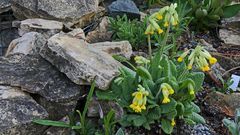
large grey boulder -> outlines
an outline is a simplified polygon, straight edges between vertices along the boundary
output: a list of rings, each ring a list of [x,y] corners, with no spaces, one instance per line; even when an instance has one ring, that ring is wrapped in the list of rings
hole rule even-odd
[[[38,48],[40,48],[45,44],[47,40],[44,38],[42,34],[35,32],[30,32],[23,35],[23,36],[12,41],[9,46],[5,55],[6,56],[8,56],[12,54],[19,53],[27,55],[28,54],[34,54],[38,52],[39,52]]]
[[[45,129],[46,128],[32,123],[31,123],[33,119],[42,119],[48,117],[48,114],[46,110],[36,102],[30,96],[24,92],[22,92],[19,88],[6,86],[0,86],[0,135],[40,135]]]
[[[62,72],[68,76],[71,80],[77,84],[81,84],[83,79],[88,82],[92,82],[95,79],[96,84],[98,88],[103,89],[107,89],[109,86],[113,78],[117,76],[119,73],[118,69],[121,67],[121,64],[115,60],[108,54],[98,49],[92,47],[88,47],[86,41],[72,37],[68,35],[62,34],[57,34],[50,38],[45,46],[41,49],[40,54],[42,57],[46,59],[55,66]]]
[[[11,9],[11,5],[10,0],[1,0],[0,3],[0,14],[4,12],[9,11]]]
[[[20,87],[22,91],[26,91],[26,92],[34,94],[35,98],[39,104],[46,108],[49,113],[49,117],[53,119],[57,119],[61,118],[67,114],[74,109],[76,105],[80,95],[80,87],[74,83],[69,80],[64,74],[60,72],[48,62],[42,58],[38,55],[33,55],[15,54],[5,58],[0,56],[0,84]]]
[[[84,26],[85,25],[93,20],[98,10],[98,6],[99,2],[98,0],[12,0],[12,8],[14,12],[15,16],[21,19],[28,18],[43,18],[47,19],[63,21],[63,22],[75,24],[80,24],[80,26]]]

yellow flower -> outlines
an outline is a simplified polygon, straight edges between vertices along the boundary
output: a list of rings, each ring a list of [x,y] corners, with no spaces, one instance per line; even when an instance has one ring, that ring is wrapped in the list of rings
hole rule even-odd
[[[184,61],[182,60],[184,59],[180,56],[181,57],[178,57],[177,61],[180,62]]]
[[[209,63],[212,65],[216,63],[217,61],[217,59],[213,57],[210,57],[209,59]]]
[[[210,70],[209,66],[207,65],[206,65],[201,68],[203,72],[206,72]]]
[[[173,89],[169,89],[169,93],[170,95],[174,94],[174,90]]]
[[[135,96],[137,100],[141,100],[143,98],[143,94],[141,92],[137,92]]]
[[[158,13],[156,16],[156,17],[158,20],[162,20],[163,18],[163,16],[162,15]]]
[[[169,23],[167,21],[164,23],[164,27],[168,27],[169,25]]]
[[[147,97],[149,94],[149,92],[145,90],[145,88],[140,85],[138,85],[138,87],[137,92],[132,93],[133,98],[134,96],[132,103],[129,107],[134,111],[137,113],[139,113],[143,111],[141,110],[146,110]]]
[[[162,102],[164,104],[171,102],[170,101],[170,99],[166,97],[165,96]]]
[[[172,25],[175,26],[178,24],[177,20],[176,22],[175,20]]]
[[[192,69],[192,65],[189,64],[187,68],[189,69],[187,70],[191,70]]]
[[[163,33],[163,31],[160,27],[157,31],[158,31],[158,35],[159,34]]]
[[[171,121],[171,126],[175,126],[176,124],[175,120],[173,118]]]
[[[195,93],[194,90],[190,90],[189,94],[192,95],[196,94]]]
[[[163,96],[163,100],[162,103],[165,104],[170,102],[169,95],[175,94],[174,93],[174,91],[170,85],[166,83],[162,83],[164,84],[161,84],[161,88]]]
[[[184,58],[188,55],[189,51],[188,49],[187,51],[186,51],[179,56],[177,60],[178,62],[182,62]]]

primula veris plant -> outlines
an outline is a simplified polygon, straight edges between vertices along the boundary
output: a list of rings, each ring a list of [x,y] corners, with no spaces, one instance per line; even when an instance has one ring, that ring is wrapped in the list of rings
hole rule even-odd
[[[237,108],[235,114],[234,122],[233,120],[230,120],[226,118],[224,118],[222,122],[223,122],[223,123],[229,130],[232,135],[239,135],[240,133],[240,108]]]
[[[150,125],[155,123],[159,123],[162,129],[165,133],[170,134],[176,124],[176,119],[183,119],[187,124],[205,123],[204,119],[198,114],[200,110],[198,106],[194,104],[195,93],[200,90],[203,82],[204,76],[203,72],[193,72],[188,70],[184,70],[188,67],[185,63],[180,63],[176,61],[169,60],[167,56],[163,55],[161,58],[160,54],[159,50],[150,61],[146,58],[139,56],[135,57],[136,62],[136,66],[131,69],[125,67],[120,69],[121,75],[113,81],[111,86],[109,90],[105,91],[97,91],[98,98],[106,100],[112,100],[117,102],[124,108],[125,112],[123,117],[120,123],[124,126],[142,126],[150,130]]]
[[[206,72],[210,70],[210,66],[208,65],[212,65],[216,63],[217,61],[217,59],[215,57],[211,56],[209,52],[201,46],[197,46],[195,49],[191,49],[186,51],[179,56],[177,60],[179,62],[183,62],[184,58],[189,54],[190,54],[187,60],[188,62],[188,66],[186,67],[190,70],[192,69],[194,62],[196,65],[196,66],[204,72]]]

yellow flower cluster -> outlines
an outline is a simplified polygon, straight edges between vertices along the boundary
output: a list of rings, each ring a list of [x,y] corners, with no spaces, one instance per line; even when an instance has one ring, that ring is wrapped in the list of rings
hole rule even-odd
[[[145,88],[140,85],[138,85],[138,88],[136,93],[135,91],[132,95],[134,98],[131,105],[129,107],[133,109],[133,111],[136,111],[134,112],[139,113],[143,111],[141,110],[146,110],[146,107],[147,97],[149,94],[149,92],[145,90]]]
[[[176,10],[177,5],[176,3],[174,4],[169,5],[171,6],[166,6],[162,8],[157,12],[153,14],[149,17],[149,24],[145,32],[146,35],[151,35],[155,33],[153,32],[158,32],[156,33],[160,34],[164,32],[163,30],[157,22],[162,20],[164,22],[163,26],[166,27],[170,26],[168,25],[170,24],[174,26],[177,25],[179,20],[178,19],[178,14]]]
[[[191,51],[191,53],[188,58],[189,64],[188,62],[188,67],[186,67],[190,70],[191,70],[194,63],[196,63],[199,68],[204,72],[209,71],[210,69],[209,64],[212,65],[216,63],[217,61],[217,59],[211,56],[210,53],[201,46],[197,46],[193,51],[192,49],[187,51],[186,51],[179,57],[178,57],[177,61],[180,62],[184,61],[183,60],[189,53]]]
[[[149,62],[151,61],[141,56],[136,56],[134,59],[136,63],[140,65],[145,64],[151,63]]]
[[[173,89],[169,84],[165,83],[163,83],[162,85],[161,83],[161,88],[163,96],[163,98],[162,103],[165,104],[170,102],[169,95],[170,95],[174,94],[174,90]]]

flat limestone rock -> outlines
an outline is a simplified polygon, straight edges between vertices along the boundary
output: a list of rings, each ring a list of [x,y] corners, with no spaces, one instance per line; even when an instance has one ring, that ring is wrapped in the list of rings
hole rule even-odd
[[[89,47],[85,44],[88,44],[83,40],[72,37],[67,35],[61,34],[57,34],[50,38],[45,46],[40,50],[40,55],[51,63],[55,66],[62,72],[68,76],[71,80],[77,84],[81,84],[82,80],[84,80],[88,82],[92,82],[95,77],[95,80],[97,87],[104,90],[108,88],[113,78],[119,74],[118,68],[122,66],[120,63],[113,59],[110,55],[95,48]]]
[[[91,44],[89,44],[89,46],[100,50],[105,52],[111,55],[120,55],[125,57],[129,59],[130,59],[130,58],[132,54],[132,49],[131,44],[127,41],[112,42],[108,42],[108,41],[106,42],[102,42]]]
[[[80,94],[80,90],[79,86],[70,81],[64,74],[60,72],[48,62],[42,58],[38,55],[27,55],[15,54],[5,58],[0,56],[0,84],[21,87],[22,90],[31,93],[40,95],[45,98],[49,101],[58,102],[65,102],[78,99]]]
[[[84,24],[81,25],[83,26],[90,22],[94,18],[96,13],[98,9],[99,0],[12,0],[12,8],[16,17],[20,19],[29,18],[42,18],[51,20],[55,20],[62,21],[67,23],[69,22],[75,24],[80,22]]]
[[[30,32],[37,32],[42,34],[47,38],[48,38],[62,31],[63,27],[63,23],[58,21],[48,20],[42,19],[36,18],[38,19],[27,19],[20,22],[19,29],[19,35],[22,36],[27,33]]]
[[[6,86],[0,86],[0,135],[39,135],[46,129],[43,127],[32,123],[30,122],[34,119],[42,119],[48,117],[48,114],[45,109],[32,99],[29,95],[24,92],[22,92],[19,88]]]
[[[6,56],[17,53],[25,54],[25,55],[29,54],[33,54],[38,52],[38,50],[37,49],[42,47],[46,42],[47,41],[43,36],[42,34],[35,32],[30,32],[23,35],[23,36],[12,41],[9,46],[5,55]]]

